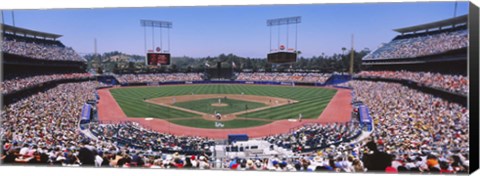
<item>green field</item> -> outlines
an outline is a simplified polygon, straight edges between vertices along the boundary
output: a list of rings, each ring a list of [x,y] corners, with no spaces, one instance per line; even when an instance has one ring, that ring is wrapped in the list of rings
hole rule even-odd
[[[257,108],[266,106],[265,104],[253,102],[244,101],[231,99],[221,99],[221,103],[229,104],[227,105],[229,106],[221,107],[217,107],[211,106],[211,104],[216,103],[218,103],[218,98],[214,98],[210,99],[196,100],[193,101],[183,102],[172,104],[176,106],[197,111],[212,114],[214,114],[214,112],[217,112],[221,114],[229,114],[246,110],[246,105],[247,105],[249,109],[255,109]]]
[[[214,121],[202,120],[199,115],[150,103],[144,101],[144,99],[149,99],[161,97],[197,94],[239,94],[277,97],[291,99],[299,102],[290,104],[249,113],[243,114],[239,117],[250,118],[253,120],[233,120],[228,122],[223,122],[226,128],[234,128],[258,126],[277,120],[295,118],[301,113],[304,119],[308,119],[317,118],[322,112],[336,92],[336,90],[311,87],[272,86],[248,85],[224,85],[208,84],[210,85],[171,86],[149,87],[136,87],[115,89],[111,89],[110,92],[128,117],[150,117],[162,119],[181,125],[204,128],[213,128]],[[181,120],[175,118],[193,118],[190,120]],[[208,113],[213,113],[208,110],[202,111]],[[244,106],[238,109],[244,110]],[[262,119],[263,121],[254,120],[255,119]],[[175,105],[179,107],[180,102]],[[253,109],[249,104],[249,109]],[[190,104],[187,102],[181,102],[184,103]]]

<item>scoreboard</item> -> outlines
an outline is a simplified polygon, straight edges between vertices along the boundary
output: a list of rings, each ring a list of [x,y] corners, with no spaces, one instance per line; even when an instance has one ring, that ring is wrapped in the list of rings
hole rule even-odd
[[[168,53],[147,53],[147,65],[157,65],[155,66],[164,65],[170,65],[170,54]]]
[[[268,64],[269,63],[280,64],[285,63],[289,63],[296,62],[297,57],[297,53],[295,52],[277,52],[273,53],[269,53],[267,57]]]

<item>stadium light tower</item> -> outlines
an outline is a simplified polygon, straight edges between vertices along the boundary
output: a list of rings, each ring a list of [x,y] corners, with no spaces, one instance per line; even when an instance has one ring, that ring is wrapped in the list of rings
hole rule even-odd
[[[5,24],[4,21],[5,21],[4,18],[4,12],[5,11],[1,10],[0,9],[2,18],[1,24]]]
[[[351,47],[350,62],[350,66],[349,71],[350,75],[353,75],[354,69],[354,34],[352,34],[351,39]]]
[[[140,24],[144,29],[144,51],[146,54],[147,58],[146,60],[146,64],[151,65],[169,65],[170,63],[170,30],[173,26],[172,22],[165,21],[145,20],[140,20]],[[152,43],[152,47],[149,49],[147,49],[147,28],[151,28],[152,33],[151,37]],[[167,49],[166,51],[163,47],[163,29],[167,29]],[[159,34],[160,44],[155,45],[155,29],[159,29]]]
[[[301,23],[301,19],[300,15],[295,17],[292,17],[272,19],[267,20],[267,25],[270,29],[270,45],[268,57],[268,62],[271,63],[281,64],[282,63],[291,63],[296,61],[298,50],[297,52],[298,30],[298,24]],[[278,30],[277,35],[277,47],[272,48],[272,28],[276,25]],[[295,25],[294,33],[294,47],[290,49],[290,25]],[[285,44],[281,44],[281,26],[286,26],[286,33],[285,35],[286,39]]]

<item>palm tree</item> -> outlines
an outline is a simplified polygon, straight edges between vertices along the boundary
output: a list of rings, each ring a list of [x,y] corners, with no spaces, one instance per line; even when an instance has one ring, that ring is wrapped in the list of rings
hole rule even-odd
[[[347,50],[346,47],[342,47],[342,50],[341,48],[343,55],[345,55],[345,51]]]
[[[367,47],[363,49],[362,52],[366,53],[367,54],[371,52],[369,48],[368,49]]]

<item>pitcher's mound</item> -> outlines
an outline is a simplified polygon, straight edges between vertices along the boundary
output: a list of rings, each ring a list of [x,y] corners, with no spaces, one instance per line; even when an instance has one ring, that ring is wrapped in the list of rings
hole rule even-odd
[[[211,106],[217,107],[221,107],[230,106],[228,104],[224,103],[215,103],[211,104]]]

